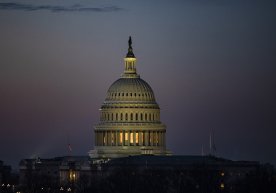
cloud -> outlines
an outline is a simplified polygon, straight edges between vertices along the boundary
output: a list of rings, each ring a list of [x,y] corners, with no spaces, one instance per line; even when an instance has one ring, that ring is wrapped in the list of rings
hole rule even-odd
[[[90,7],[78,5],[64,6],[44,5],[34,5],[30,4],[12,3],[0,3],[0,10],[14,10],[31,11],[35,11],[44,10],[54,12],[108,12],[119,11],[123,9],[116,6],[100,7]]]

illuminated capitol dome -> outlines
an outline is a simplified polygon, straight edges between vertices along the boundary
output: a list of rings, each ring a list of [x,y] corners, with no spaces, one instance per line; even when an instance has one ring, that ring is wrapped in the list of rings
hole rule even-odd
[[[167,155],[166,144],[166,126],[160,122],[160,109],[157,103],[156,103],[153,91],[147,82],[140,78],[136,71],[136,59],[132,47],[132,41],[130,36],[128,52],[124,59],[125,63],[125,67],[124,72],[119,79],[114,82],[107,91],[107,96],[100,109],[100,123],[95,126],[95,149],[89,152],[90,157],[95,158],[109,158],[122,157],[132,155],[150,154],[157,155]]]

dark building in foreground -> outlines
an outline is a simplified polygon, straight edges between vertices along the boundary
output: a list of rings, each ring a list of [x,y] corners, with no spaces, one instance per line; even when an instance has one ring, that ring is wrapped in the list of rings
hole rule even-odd
[[[9,183],[9,179],[11,178],[11,166],[5,165],[4,166],[4,162],[0,160],[0,181],[1,187],[3,184],[6,185]]]
[[[262,165],[257,162],[245,161],[235,161],[209,156],[162,156],[142,155],[140,156],[131,156],[122,158],[106,159],[92,159],[88,157],[61,157],[50,159],[25,159],[20,162],[20,180],[21,192],[38,192],[46,189],[52,192],[68,191],[83,192],[188,192],[244,192],[251,192],[260,188],[265,192],[269,191],[275,182],[275,174],[272,166],[266,165]]]
[[[7,165],[5,165],[3,161],[0,160],[0,193],[3,193],[12,191],[15,189],[15,185],[19,182],[18,181],[17,175],[11,172],[12,171],[11,166]]]

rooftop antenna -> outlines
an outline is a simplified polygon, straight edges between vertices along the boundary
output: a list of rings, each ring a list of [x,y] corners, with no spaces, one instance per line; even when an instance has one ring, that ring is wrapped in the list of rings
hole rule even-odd
[[[216,156],[215,155],[216,153],[216,149],[214,137],[214,132],[211,128],[210,137],[209,143],[210,149],[210,155]]]
[[[68,154],[69,158],[70,157],[72,153],[72,149],[71,144],[69,140],[69,136],[67,134],[67,140]]]

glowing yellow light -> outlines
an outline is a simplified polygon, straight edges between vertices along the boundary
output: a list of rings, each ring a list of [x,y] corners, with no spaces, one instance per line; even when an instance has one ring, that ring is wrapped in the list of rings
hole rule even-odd
[[[121,145],[123,141],[123,134],[124,133],[120,132],[120,141]]]
[[[136,143],[137,144],[139,144],[139,136],[137,131],[135,135]]]
[[[75,171],[70,170],[69,173],[69,180],[71,181],[75,181],[76,179],[76,175]]]
[[[133,136],[133,132],[131,132],[130,135],[130,142],[132,145],[134,140]]]
[[[225,186],[224,183],[221,183],[220,186],[221,189],[224,189]]]
[[[127,62],[132,62],[136,61],[136,58],[125,58],[123,59]]]
[[[223,172],[221,172],[221,176],[224,176],[226,174]]]
[[[125,141],[128,141],[128,132],[125,132]]]

